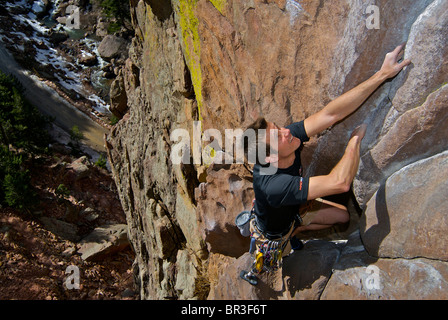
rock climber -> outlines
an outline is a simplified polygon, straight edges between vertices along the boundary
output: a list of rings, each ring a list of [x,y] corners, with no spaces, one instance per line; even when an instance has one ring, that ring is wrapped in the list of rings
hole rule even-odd
[[[300,155],[300,146],[314,136],[350,115],[359,108],[368,97],[386,80],[394,77],[405,67],[411,63],[410,59],[403,60],[405,44],[401,44],[393,51],[387,54],[380,70],[367,80],[331,102],[321,110],[302,121],[290,125],[286,127],[281,127],[262,118],[258,119],[248,128],[260,133],[259,129],[265,129],[266,135],[257,134],[256,145],[258,150],[262,149],[269,151],[271,131],[275,131],[278,142],[277,147],[274,153],[266,153],[265,163],[258,162],[254,165],[253,174],[253,185],[255,194],[254,209],[255,217],[253,225],[261,234],[270,239],[279,238],[290,238],[293,248],[301,243],[295,236],[304,231],[325,229],[337,224],[349,222],[349,215],[346,207],[323,199],[328,196],[348,192],[352,182],[357,172],[360,160],[360,146],[368,126],[364,124],[353,130],[344,154],[338,163],[328,175],[308,177],[303,177]],[[267,166],[275,166],[275,174],[264,174],[260,171]],[[287,254],[290,247],[284,250],[283,255]]]

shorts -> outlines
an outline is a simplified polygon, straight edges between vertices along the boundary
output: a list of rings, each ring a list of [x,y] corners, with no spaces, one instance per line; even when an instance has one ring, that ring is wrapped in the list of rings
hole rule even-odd
[[[310,225],[314,218],[322,207],[325,201],[320,198],[316,198],[318,199],[308,201],[304,206],[300,208],[299,213],[299,214],[301,218],[301,224],[302,226],[306,226]]]

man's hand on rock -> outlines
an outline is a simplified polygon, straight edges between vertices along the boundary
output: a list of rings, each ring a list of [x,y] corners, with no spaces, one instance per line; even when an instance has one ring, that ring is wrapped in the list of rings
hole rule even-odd
[[[412,60],[406,59],[401,62],[398,62],[404,57],[404,51],[405,43],[404,43],[396,47],[394,51],[387,53],[383,64],[381,68],[380,73],[387,79],[395,77],[402,69],[410,64]]]

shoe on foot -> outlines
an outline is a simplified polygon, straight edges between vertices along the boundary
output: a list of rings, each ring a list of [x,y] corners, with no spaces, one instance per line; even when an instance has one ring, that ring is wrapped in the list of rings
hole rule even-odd
[[[244,270],[243,269],[240,273],[240,277],[244,280],[250,283],[251,285],[256,286],[258,284],[258,280],[256,276]]]
[[[303,242],[295,236],[290,239],[291,248],[295,251],[300,250],[301,250],[304,246]]]

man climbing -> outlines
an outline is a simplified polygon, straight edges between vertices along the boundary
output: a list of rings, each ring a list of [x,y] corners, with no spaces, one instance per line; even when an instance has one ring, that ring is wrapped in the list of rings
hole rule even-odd
[[[404,43],[393,51],[387,54],[381,69],[366,81],[332,101],[320,111],[300,122],[295,123],[285,128],[281,128],[274,123],[260,118],[247,129],[253,129],[257,134],[261,128],[266,130],[266,136],[257,135],[257,149],[269,150],[272,130],[277,134],[278,143],[271,144],[277,146],[275,152],[266,156],[264,164],[258,163],[254,166],[253,175],[253,183],[255,195],[254,211],[255,217],[252,222],[252,231],[266,239],[294,239],[295,235],[308,230],[321,230],[350,220],[346,207],[321,199],[327,196],[348,192],[352,182],[357,172],[360,159],[360,145],[368,127],[364,124],[355,129],[350,138],[344,154],[339,162],[328,175],[308,177],[302,177],[302,170],[300,156],[300,146],[312,136],[316,135],[347,117],[359,108],[363,103],[385,80],[395,77],[404,67],[410,64],[410,60],[401,61],[404,53]],[[263,174],[262,170],[267,166],[275,166],[275,174]],[[290,248],[284,248],[282,254],[286,255]]]

